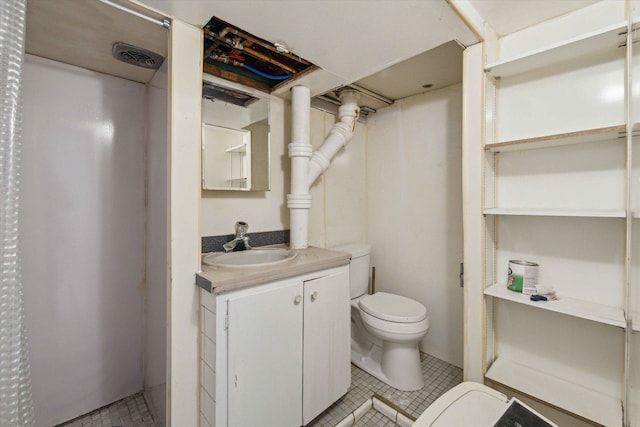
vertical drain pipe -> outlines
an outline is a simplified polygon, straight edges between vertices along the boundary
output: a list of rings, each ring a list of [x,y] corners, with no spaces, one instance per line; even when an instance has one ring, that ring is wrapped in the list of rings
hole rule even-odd
[[[292,90],[292,141],[288,146],[289,157],[291,158],[291,194],[287,194],[287,205],[290,210],[290,245],[292,249],[305,249],[308,245],[308,224],[309,210],[311,206],[311,196],[309,192],[308,178],[309,172],[309,162],[314,149],[310,143],[310,89],[304,86],[294,86]]]
[[[292,90],[292,142],[288,145],[289,156],[291,160],[291,194],[287,195],[287,205],[290,210],[290,245],[292,249],[303,249],[308,247],[308,226],[309,210],[311,206],[311,197],[309,190],[311,186],[319,176],[327,170],[333,157],[352,137],[360,110],[358,105],[359,93],[351,89],[342,90],[339,95],[342,104],[338,111],[338,122],[333,126],[324,142],[314,154],[310,141],[310,90],[303,86],[294,86]]]

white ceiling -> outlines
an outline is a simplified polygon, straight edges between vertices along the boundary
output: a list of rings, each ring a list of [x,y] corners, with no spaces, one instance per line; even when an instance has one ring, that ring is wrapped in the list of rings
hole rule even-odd
[[[168,51],[168,32],[165,28],[137,17],[95,0],[27,0],[26,52],[34,55],[143,83],[149,82],[154,75],[155,71],[120,62],[112,57],[111,53],[113,42],[125,42],[155,52],[166,58]],[[163,17],[145,12],[145,14],[157,19]]]
[[[504,35],[591,4],[598,0],[277,0],[111,0],[137,10],[152,8],[143,12],[156,18],[166,15],[202,27],[213,15],[268,41],[284,43],[295,53],[322,68],[291,84],[307,84],[315,96],[343,85],[355,83],[393,99],[398,99],[426,91],[422,86],[431,82],[433,89],[460,82],[462,49],[449,42],[456,40],[467,47],[479,40],[451,7],[450,3],[472,8],[496,33]],[[149,81],[154,72],[118,62],[111,57],[111,46],[114,41],[125,41],[167,55],[167,34],[166,30],[94,0],[27,0],[27,52],[89,69],[143,82]],[[275,93],[287,98],[289,87],[284,86]]]
[[[216,0],[212,1],[194,0],[140,0],[145,4],[198,26],[203,26],[213,15],[268,41],[284,43],[295,53],[320,67],[330,78],[314,82],[302,82],[310,85],[313,94],[322,93],[336,86],[354,82],[455,39],[460,40],[465,46],[477,43],[477,38],[457,15],[445,0],[308,0],[304,1],[294,0]],[[286,87],[277,92],[284,95],[289,91]]]
[[[391,99],[396,100],[421,93],[442,88],[462,81],[462,59],[463,49],[455,42],[450,42],[403,61],[356,82],[357,86],[362,87]],[[469,0],[469,4],[500,37],[592,4],[600,0]],[[367,97],[361,97],[361,104],[376,109],[383,108],[384,104]],[[433,85],[429,88],[424,88],[425,83]]]
[[[463,48],[455,41],[451,41],[415,56],[355,82],[357,87],[366,89],[391,100],[397,100],[446,87],[462,82],[462,60]],[[360,98],[359,103],[361,107],[368,107],[374,110],[386,107],[388,104],[373,97],[367,96],[365,92]],[[332,91],[325,95],[337,102],[339,97]]]
[[[428,51],[456,39],[466,46],[476,43],[478,39],[451,7],[450,3],[473,8],[498,35],[505,35],[599,1],[595,0],[436,0],[269,0],[137,0],[145,4],[200,27],[212,16],[216,16],[244,30],[271,42],[283,42],[295,53],[319,66],[322,70],[312,74],[308,79],[294,83],[310,85],[313,94],[320,94],[336,87],[353,82],[393,99],[397,99],[426,91],[421,86],[426,83],[433,83],[435,89],[461,81],[461,72],[451,71],[461,65],[462,50],[448,49],[446,56],[442,47],[436,53]],[[289,90],[286,86],[275,93],[286,97]]]
[[[601,0],[469,0],[470,4],[496,33],[500,36],[506,35],[581,8],[596,3]]]

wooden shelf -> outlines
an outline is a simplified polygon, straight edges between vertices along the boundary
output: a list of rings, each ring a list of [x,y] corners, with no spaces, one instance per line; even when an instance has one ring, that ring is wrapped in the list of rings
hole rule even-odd
[[[230,153],[245,153],[246,151],[246,144],[240,144],[229,148],[225,150],[225,152]]]
[[[547,46],[522,53],[512,57],[486,64],[485,71],[494,77],[507,77],[536,69],[543,68],[601,52],[616,50],[626,40],[626,36],[622,39],[622,35],[626,34],[627,23],[625,21]]]
[[[543,216],[566,217],[584,217],[607,218],[626,218],[626,210],[592,210],[578,209],[574,210],[564,209],[537,209],[515,208],[490,208],[483,210],[483,214],[488,215],[519,216]]]
[[[619,308],[563,296],[558,294],[558,300],[548,301],[531,301],[530,296],[509,290],[505,284],[495,284],[485,288],[484,294],[493,297],[526,305],[543,310],[547,310],[560,313],[571,316],[622,328],[626,327],[624,312],[622,308]]]
[[[488,380],[529,396],[536,400],[542,401],[562,411],[570,413],[599,424],[607,426],[622,426],[623,417],[621,400],[564,380],[525,365],[502,358],[497,358],[484,376]]]
[[[567,133],[548,135],[537,137],[524,139],[499,142],[485,145],[485,150],[492,152],[504,152],[544,148],[603,141],[620,139],[624,142],[624,137],[626,130],[625,124],[608,127],[591,129]]]

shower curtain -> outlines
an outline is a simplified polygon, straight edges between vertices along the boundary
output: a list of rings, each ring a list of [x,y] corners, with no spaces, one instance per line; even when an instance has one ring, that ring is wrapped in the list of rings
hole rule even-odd
[[[21,85],[23,61],[24,57],[26,0],[0,0],[0,427],[34,426],[34,420],[24,318],[18,237],[19,168],[21,139],[21,112],[22,104]]]

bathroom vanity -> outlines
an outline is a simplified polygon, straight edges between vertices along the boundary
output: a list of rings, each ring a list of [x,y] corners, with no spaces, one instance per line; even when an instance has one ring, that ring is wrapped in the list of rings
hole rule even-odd
[[[201,371],[201,417],[200,427],[269,425],[286,427],[306,425],[345,393],[350,386],[349,254],[317,248],[296,250],[296,256],[286,263],[248,267],[214,267],[203,264],[202,270],[197,276],[197,283],[200,287]]]

